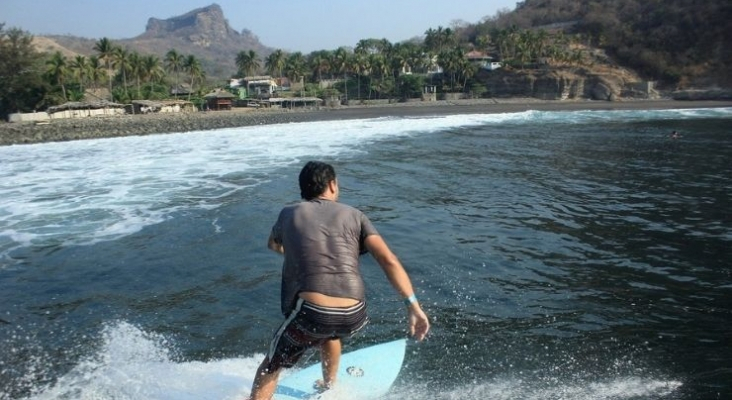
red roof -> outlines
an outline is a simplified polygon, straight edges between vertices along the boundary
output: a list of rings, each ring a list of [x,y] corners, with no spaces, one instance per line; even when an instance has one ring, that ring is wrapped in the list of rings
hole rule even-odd
[[[471,59],[492,59],[492,57],[487,54],[486,53],[475,50],[474,50],[467,53],[466,54],[466,58]]]

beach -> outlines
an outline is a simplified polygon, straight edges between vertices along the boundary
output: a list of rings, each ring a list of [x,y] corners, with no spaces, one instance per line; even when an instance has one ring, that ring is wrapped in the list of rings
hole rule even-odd
[[[383,117],[413,117],[443,115],[513,113],[530,110],[545,111],[674,109],[732,107],[732,101],[639,100],[610,102],[602,101],[549,101],[530,98],[508,99],[478,99],[446,101],[393,103],[381,105],[307,108],[299,109],[253,109],[245,108],[226,111],[215,111],[188,113],[170,113],[63,119],[55,119],[43,124],[29,123],[0,123],[0,145],[12,145],[142,135],[209,130],[245,126],[333,120],[363,119]]]

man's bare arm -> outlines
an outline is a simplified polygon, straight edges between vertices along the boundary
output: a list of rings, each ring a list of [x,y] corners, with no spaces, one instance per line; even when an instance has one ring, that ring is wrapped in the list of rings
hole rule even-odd
[[[369,235],[365,241],[366,247],[381,267],[391,284],[404,299],[414,299],[408,303],[410,334],[420,341],[424,339],[430,328],[429,319],[416,300],[410,278],[399,260],[380,235]]]

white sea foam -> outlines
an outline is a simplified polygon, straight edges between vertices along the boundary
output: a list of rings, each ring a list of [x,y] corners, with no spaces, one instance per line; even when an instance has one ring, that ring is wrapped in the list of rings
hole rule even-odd
[[[475,383],[464,385],[457,389],[441,391],[430,390],[413,386],[394,388],[389,396],[385,400],[410,398],[411,399],[435,399],[442,400],[465,399],[485,399],[508,400],[518,399],[533,400],[558,399],[569,400],[610,400],[659,398],[666,398],[671,395],[682,386],[682,382],[671,380],[661,380],[636,376],[630,376],[608,379],[603,379],[596,382],[588,381],[569,381],[565,382],[560,379],[549,382],[507,379],[497,379],[487,383]]]
[[[163,336],[147,333],[126,322],[117,322],[106,327],[102,334],[102,343],[97,353],[90,356],[80,362],[69,372],[45,388],[36,388],[36,393],[26,400],[67,399],[134,399],[197,400],[214,399],[219,400],[244,398],[249,392],[251,382],[262,356],[230,359],[206,362],[189,362],[177,363],[171,360],[172,345]]]
[[[163,336],[146,332],[124,321],[108,324],[102,332],[101,344],[95,352],[82,360],[67,373],[48,386],[35,388],[35,393],[25,400],[70,399],[129,399],[170,400],[241,399],[248,395],[253,377],[263,355],[259,354],[243,357],[202,362],[198,361],[174,362],[175,345]],[[555,399],[580,400],[662,398],[671,394],[683,384],[677,381],[630,375],[624,377],[602,378],[592,381],[554,377],[538,380],[486,377],[485,382],[468,382],[455,389],[440,389],[430,388],[417,378],[417,382],[402,382],[396,385],[386,399],[513,399]],[[353,398],[331,396],[326,398]],[[293,371],[284,371],[285,376]]]
[[[395,136],[434,132],[461,126],[536,123],[591,123],[598,120],[633,119],[694,118],[708,116],[732,116],[732,109],[703,109],[699,110],[546,112],[529,111],[520,113],[460,115],[413,118],[386,118],[273,125],[162,135],[0,147],[0,269],[12,262],[10,255],[14,249],[30,246],[81,245],[120,238],[167,219],[178,210],[216,208],[239,191],[268,182],[274,170],[309,158],[332,157],[346,158],[364,151],[367,144]]]

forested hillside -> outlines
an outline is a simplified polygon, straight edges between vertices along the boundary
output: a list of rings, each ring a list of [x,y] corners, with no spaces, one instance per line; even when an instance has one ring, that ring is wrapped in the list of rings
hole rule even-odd
[[[521,29],[544,27],[565,29],[568,33],[581,34],[586,38],[587,44],[605,49],[620,64],[636,70],[648,79],[675,84],[681,87],[732,84],[732,1],[726,0],[695,1],[691,0],[527,0],[519,2],[515,11],[504,11],[471,27],[466,33],[473,36],[489,35],[499,29],[506,29],[514,26]]]

